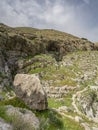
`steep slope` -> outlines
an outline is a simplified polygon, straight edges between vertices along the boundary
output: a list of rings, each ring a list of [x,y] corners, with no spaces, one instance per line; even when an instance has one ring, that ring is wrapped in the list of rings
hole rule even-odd
[[[48,110],[41,112],[34,112],[39,119],[40,123],[40,130],[51,130],[49,129],[58,130],[56,129],[64,130],[68,129],[69,130],[85,130],[89,129],[94,130],[98,128],[98,123],[94,122],[94,117],[90,120],[88,111],[93,115],[96,113],[98,113],[97,110],[92,108],[97,106],[97,95],[94,90],[93,95],[95,92],[96,98],[92,101],[93,97],[91,92],[86,94],[85,87],[87,91],[94,86],[97,88],[98,82],[98,57],[97,46],[93,43],[84,38],[79,38],[66,33],[54,30],[45,29],[43,30],[33,28],[23,27],[14,28],[7,26],[3,24],[0,24],[0,101],[0,105],[12,105],[15,107],[20,107],[25,108],[30,110],[30,107],[26,106],[23,101],[17,99],[15,94],[13,90],[13,82],[14,78],[17,73],[24,74],[34,74],[39,77],[42,85],[47,93],[49,108]],[[6,117],[6,111],[7,110],[0,108],[3,111],[0,116],[6,120],[8,120]],[[24,115],[26,114],[23,108],[20,112]],[[27,93],[24,92],[23,99],[29,91],[26,89]],[[26,83],[26,79],[22,85]],[[84,108],[84,104],[86,104],[86,108]],[[8,121],[13,125],[13,120],[12,122]],[[31,84],[25,86],[29,87]],[[84,98],[85,102],[82,101]],[[21,82],[21,77],[20,80]]]
[[[1,63],[1,75],[5,75],[5,77],[7,76],[9,80],[11,80],[17,72],[19,68],[18,62],[21,58],[25,58],[32,57],[38,54],[52,54],[53,57],[57,59],[55,60],[61,60],[63,56],[69,52],[71,52],[81,50],[93,50],[95,49],[94,44],[86,40],[78,38],[69,34],[53,30],[41,30],[30,28],[12,28],[2,24],[0,24],[0,54],[1,60],[2,58],[0,65]],[[8,81],[7,84],[8,86]],[[5,85],[6,87],[6,84]]]
[[[5,49],[10,50],[23,52],[29,55],[33,55],[43,53],[49,52],[47,53],[52,53],[58,56],[57,58],[59,59],[68,52],[71,52],[79,50],[93,50],[94,48],[94,44],[87,40],[82,38],[82,39],[71,35],[66,33],[61,32],[53,30],[41,30],[30,28],[11,28],[4,25],[2,26],[1,24],[0,31],[1,29],[1,34],[2,38],[6,37],[7,43],[5,44]],[[4,46],[4,45],[1,44],[1,46]]]

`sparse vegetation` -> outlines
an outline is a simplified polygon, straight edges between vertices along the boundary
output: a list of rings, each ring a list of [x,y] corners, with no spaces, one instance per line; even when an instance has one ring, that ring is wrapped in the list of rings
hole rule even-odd
[[[6,120],[7,121],[9,121],[9,118],[6,114],[6,110],[5,106],[1,105],[3,106],[0,105],[0,117]]]
[[[98,85],[98,50],[98,43],[94,44],[85,38],[79,38],[66,33],[50,29],[46,29],[42,30],[33,28],[23,27],[15,28],[11,28],[2,24],[1,23],[0,32],[1,37],[0,42],[0,46],[2,51],[0,51],[0,59],[5,59],[0,62],[1,67],[0,74],[0,94],[1,98],[0,105],[0,117],[4,119],[7,122],[13,125],[14,130],[33,130],[33,128],[20,117],[15,114],[8,116],[6,113],[6,106],[11,105],[15,107],[24,108],[30,110],[36,114],[40,121],[40,126],[39,130],[83,130],[85,129],[81,126],[81,122],[88,123],[91,128],[96,125],[89,121],[88,118],[82,116],[75,112],[76,108],[72,105],[73,101],[73,97],[76,93],[83,89],[92,85]],[[43,86],[47,90],[47,94],[50,98],[48,97],[49,109],[44,111],[32,111],[20,98],[6,99],[14,94],[11,93],[13,85],[12,86],[14,77],[17,73],[27,74],[37,74],[39,77]],[[83,93],[84,94],[81,100],[84,99],[85,101],[88,99],[87,103],[91,100],[90,105],[93,105],[93,102],[97,104],[98,102],[98,97],[97,92],[89,90]],[[68,116],[64,116],[60,113],[55,111],[62,106],[66,106],[64,107],[70,108],[70,112],[67,111],[63,113]],[[76,105],[81,112],[83,110],[80,103],[80,97],[78,100],[76,95],[75,101]],[[84,120],[77,122],[75,121],[75,116],[79,116]],[[92,106],[92,109],[95,115],[96,114],[95,107]],[[84,115],[86,113],[83,111]],[[5,67],[5,63],[7,63],[6,65]],[[9,91],[9,95],[7,95],[8,93]],[[1,71],[4,70],[5,72]],[[70,116],[71,118],[67,117]]]
[[[9,116],[6,112],[6,107],[4,106],[0,106],[0,117],[4,119],[5,121],[9,123],[13,126],[13,130],[28,130],[26,129],[31,130],[35,130],[34,127],[30,126],[30,124],[25,122],[22,118],[15,113],[15,114]]]
[[[15,98],[8,100],[6,100],[0,101],[0,106],[9,105],[13,105],[11,106],[18,107],[25,108],[29,109],[30,108],[26,105],[25,104],[23,101],[16,97]]]
[[[68,95],[64,97],[61,101],[59,99],[51,98],[48,99],[48,104],[49,108],[58,108],[62,106],[65,106],[72,107],[72,99],[70,94],[68,94]]]
[[[2,72],[0,72],[0,77],[3,78],[7,78],[7,75]]]
[[[57,129],[60,130],[74,130],[72,129],[77,130],[84,130],[84,128],[78,123],[66,117],[64,117],[60,116],[57,112],[50,110],[52,111],[49,110],[47,111],[45,111],[41,113],[39,113],[41,121],[40,127],[41,129],[39,130],[52,130],[50,129],[57,130]]]
[[[9,117],[10,120],[9,121],[12,125],[14,129],[15,130],[35,130],[35,128],[28,123],[23,120],[23,118],[22,118],[16,114],[14,114],[10,116]]]

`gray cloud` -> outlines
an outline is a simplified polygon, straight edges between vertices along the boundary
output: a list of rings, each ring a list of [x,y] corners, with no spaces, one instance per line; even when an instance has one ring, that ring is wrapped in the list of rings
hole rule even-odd
[[[91,3],[90,2],[90,0],[82,0],[87,4]]]
[[[95,18],[94,20],[92,19],[95,14],[95,12],[93,15],[93,11],[94,7],[92,7],[93,3],[92,5],[91,0],[74,0],[74,3],[73,0],[40,0],[14,0],[16,1],[10,0],[2,0],[0,3],[0,22],[2,22],[8,25],[13,26],[30,26],[40,28],[51,28],[67,32],[81,37],[85,37],[89,39],[94,41],[98,41],[98,36],[97,38],[98,30],[98,23],[97,25],[98,16],[95,21]],[[93,9],[90,11],[91,7]],[[97,4],[96,7],[98,4],[98,2]],[[94,21],[94,25],[93,23]]]

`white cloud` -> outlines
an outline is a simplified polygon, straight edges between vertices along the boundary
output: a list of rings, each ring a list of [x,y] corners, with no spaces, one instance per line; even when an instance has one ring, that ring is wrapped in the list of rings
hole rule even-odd
[[[55,24],[63,26],[62,25],[62,24],[66,24],[67,22],[68,21],[69,21],[71,17],[72,17],[70,13],[67,9],[66,7],[66,9],[61,5],[54,5],[51,9],[51,6],[49,9],[49,6],[47,11],[46,9],[45,13],[44,11],[42,15],[40,15],[40,19],[45,20],[45,22],[52,24],[54,24],[55,26]]]
[[[84,5],[82,4],[83,5],[74,6],[73,4],[69,4],[67,0],[61,2],[61,0],[54,0],[56,1],[48,0],[44,0],[44,3],[42,4],[37,1],[39,0],[15,0],[17,1],[9,0],[2,0],[0,3],[0,21],[11,26],[31,26],[41,28],[49,28],[58,29],[66,32],[71,33],[78,36],[90,38],[91,40],[95,38],[96,40],[97,32],[95,29],[93,30],[92,31],[88,28],[85,23],[88,22],[86,18],[86,16],[83,20],[81,17],[83,12],[85,13],[83,9]],[[86,3],[89,4],[89,0],[82,0]],[[96,37],[93,33],[93,31],[96,35]],[[91,31],[91,34],[91,35],[89,34],[90,32]]]
[[[0,13],[0,21],[9,25],[14,26],[20,26],[18,25],[22,26],[20,25],[24,26],[28,24],[29,24],[29,20],[25,15],[25,14],[20,12],[20,14],[18,9],[16,9],[8,3],[7,4],[6,0],[5,0],[1,2]]]

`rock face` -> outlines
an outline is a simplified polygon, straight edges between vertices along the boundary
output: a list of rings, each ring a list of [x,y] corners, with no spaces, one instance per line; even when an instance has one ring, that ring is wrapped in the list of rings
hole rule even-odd
[[[29,31],[29,28],[12,28],[7,26],[3,24],[0,24],[0,89],[2,92],[2,88],[11,86],[12,88],[12,83],[15,75],[16,75],[20,68],[19,64],[18,64],[20,59],[24,59],[30,57],[28,56],[32,57],[38,54],[52,54],[56,59],[57,60],[61,60],[63,56],[70,52],[73,52],[79,50],[95,50],[95,48],[94,43],[91,42],[85,39],[82,39],[71,35],[66,33],[61,32],[54,30],[43,30],[35,29],[31,28]],[[23,62],[23,67],[25,67],[24,63]]]
[[[92,43],[89,41],[88,40],[79,38],[66,33],[58,32],[60,31],[50,30],[43,30],[35,29],[31,28],[29,31],[29,28],[12,28],[3,24],[0,24],[0,90],[1,92],[4,87],[13,87],[12,84],[15,74],[17,74],[18,71],[20,66],[18,65],[19,61],[21,58],[24,59],[30,56],[32,56],[32,57],[38,54],[52,54],[56,59],[57,60],[61,60],[63,56],[67,54],[69,52],[73,52],[79,50],[94,50],[95,48],[94,43]]]
[[[76,37],[66,33],[58,32],[60,31],[50,30],[34,30],[32,27],[30,32],[29,28],[26,28],[26,32],[25,29],[19,28],[12,28],[4,25],[0,25],[0,47],[5,48],[3,49],[7,50],[8,57],[11,52],[13,57],[13,55],[16,51],[18,55],[31,55],[33,56],[37,54],[44,53],[50,53],[54,54],[57,59],[62,59],[63,56],[69,52],[73,52],[79,50],[94,50],[95,48],[94,43],[91,42],[87,40]]]
[[[12,78],[10,70],[8,66],[7,62],[6,62],[4,57],[2,51],[0,51],[0,92],[4,89],[9,86],[11,86]]]
[[[47,97],[45,92],[42,86],[38,77],[34,75],[21,74],[17,74],[15,77],[14,82],[15,92],[17,96],[21,99],[32,109],[39,110],[43,110],[47,109]]]
[[[98,123],[98,100],[97,102],[98,96],[98,92],[96,90],[92,90],[92,88],[91,86],[91,90],[88,90],[83,93],[79,95],[78,95],[77,99],[78,97],[78,103],[81,108],[82,113],[83,113],[90,119],[91,119],[97,123]]]
[[[98,45],[91,42],[84,38],[80,38],[73,36],[69,34],[54,30],[42,30],[30,28],[21,27],[17,28],[12,28],[2,24],[0,24],[0,100],[6,100],[10,102],[9,100],[16,96],[25,102],[25,104],[29,106],[29,108],[36,110],[43,110],[47,109],[48,105],[47,100],[47,95],[51,99],[49,100],[53,105],[55,101],[55,103],[59,102],[64,105],[58,109],[60,112],[64,111],[69,114],[70,110],[66,105],[71,106],[71,102],[73,103],[75,110],[71,111],[75,113],[76,105],[79,105],[80,111],[90,119],[98,123],[98,94],[90,93],[84,93],[79,96],[72,96],[74,102],[72,102],[71,95],[78,91],[84,87],[86,87],[92,84],[91,90],[98,91],[98,87],[93,85],[98,85]],[[19,108],[15,108],[11,106],[7,106],[7,114],[12,115],[15,113],[19,116],[17,117],[28,124],[29,123],[35,127],[39,126],[39,120],[34,116],[32,112],[24,109]],[[10,125],[5,123],[4,121],[0,119],[0,130],[9,130],[7,126],[11,129]],[[78,122],[82,122],[82,118],[76,116],[71,118]],[[82,123],[86,130],[90,130],[89,125],[85,123]],[[96,125],[91,129],[93,130],[97,130]],[[40,77],[40,81],[37,76],[31,74],[36,74]],[[20,120],[18,120],[19,124],[21,124]],[[28,130],[27,126],[24,130]],[[65,97],[67,102],[65,104]],[[86,121],[83,119],[84,122]],[[41,79],[41,84],[40,82]],[[14,92],[15,89],[15,94]],[[67,116],[70,117],[72,116]]]
[[[14,125],[12,122],[12,124],[15,128],[15,125],[19,125],[19,124],[16,123],[20,123],[20,125],[23,125],[25,126],[23,127],[31,127],[27,129],[34,130],[32,129],[37,130],[39,127],[39,123],[40,125],[39,119],[34,115],[36,114],[32,113],[33,112],[26,109],[18,108],[16,108],[12,106],[6,106],[6,112],[8,116],[12,116],[13,118],[13,115],[16,120],[14,120]],[[10,130],[12,129],[7,129]],[[26,130],[26,128],[24,129]]]
[[[12,126],[4,121],[4,120],[0,118],[0,130],[13,130]]]

